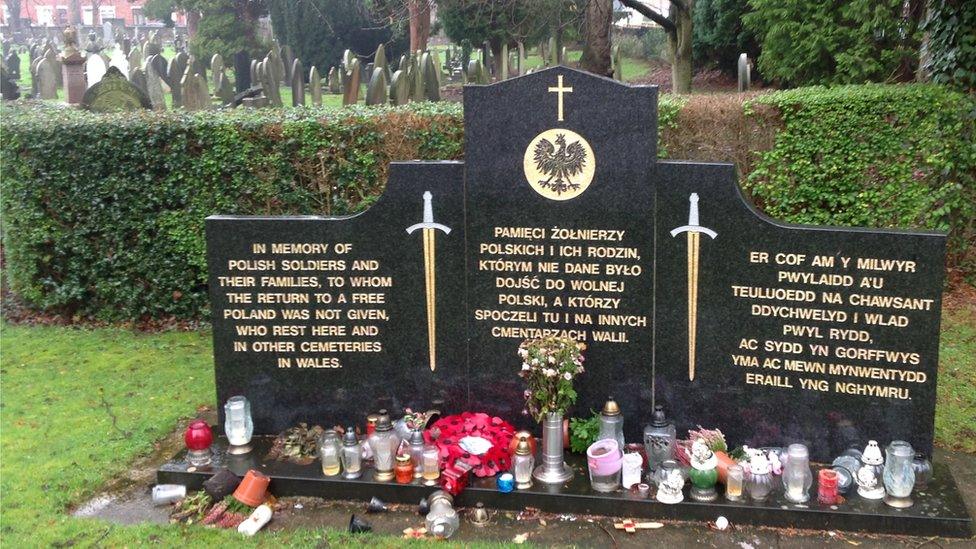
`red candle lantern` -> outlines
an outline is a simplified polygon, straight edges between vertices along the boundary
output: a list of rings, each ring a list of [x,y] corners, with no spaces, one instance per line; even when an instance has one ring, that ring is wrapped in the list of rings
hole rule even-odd
[[[831,469],[821,469],[818,474],[818,500],[821,504],[830,505],[834,505],[838,503],[838,476],[837,472]]]
[[[184,435],[184,441],[188,450],[187,455],[187,459],[192,466],[201,466],[210,464],[211,460],[211,453],[210,449],[213,439],[212,431],[209,425],[203,420],[196,420],[190,423]]]

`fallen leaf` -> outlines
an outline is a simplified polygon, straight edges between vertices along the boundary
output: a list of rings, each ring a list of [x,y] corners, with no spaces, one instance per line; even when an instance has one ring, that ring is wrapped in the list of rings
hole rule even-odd
[[[512,540],[513,543],[518,544],[523,544],[528,538],[529,534],[527,533],[523,533],[515,536]]]

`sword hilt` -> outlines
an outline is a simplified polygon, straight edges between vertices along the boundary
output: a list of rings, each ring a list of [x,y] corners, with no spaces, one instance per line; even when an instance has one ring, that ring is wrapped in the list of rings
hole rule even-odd
[[[416,229],[433,229],[440,230],[447,234],[451,232],[450,228],[442,224],[433,222],[432,201],[432,193],[429,191],[425,191],[423,195],[423,215],[422,222],[412,225],[405,230],[411,235]]]
[[[697,193],[692,193],[689,198],[689,213],[688,224],[684,226],[678,227],[670,231],[671,236],[675,237],[679,234],[687,232],[692,233],[702,233],[707,235],[714,239],[717,237],[717,232],[702,226],[699,223],[699,212],[698,205],[699,197]]]

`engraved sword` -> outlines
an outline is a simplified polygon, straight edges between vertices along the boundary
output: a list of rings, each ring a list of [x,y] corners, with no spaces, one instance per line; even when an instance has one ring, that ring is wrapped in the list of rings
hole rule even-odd
[[[424,262],[426,305],[428,332],[429,356],[429,365],[432,372],[436,369],[436,281],[435,260],[435,230],[440,230],[449,235],[452,229],[442,224],[434,222],[432,210],[432,194],[427,190],[423,195],[423,217],[422,222],[412,225],[405,230],[410,234],[422,228]]]
[[[692,193],[689,198],[689,215],[688,224],[674,229],[669,232],[673,238],[682,233],[687,233],[687,260],[688,276],[687,280],[688,296],[688,330],[689,380],[694,380],[696,360],[696,340],[699,260],[699,236],[702,232],[714,239],[718,236],[716,232],[700,225],[698,206],[699,197],[697,193]]]

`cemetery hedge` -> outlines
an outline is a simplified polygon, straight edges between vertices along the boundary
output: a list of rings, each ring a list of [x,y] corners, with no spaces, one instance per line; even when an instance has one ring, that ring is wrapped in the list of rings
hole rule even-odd
[[[205,318],[208,312],[202,219],[211,214],[350,214],[365,209],[381,194],[390,160],[463,158],[463,117],[459,104],[426,103],[394,108],[246,110],[95,115],[71,109],[27,103],[2,109],[0,205],[6,280],[13,291],[32,306],[51,312],[114,321],[147,318]],[[976,236],[976,151],[973,146],[975,100],[937,85],[804,88],[737,100],[737,115],[748,132],[711,132],[729,137],[724,150],[735,151],[737,140],[759,148],[710,159],[736,161],[745,188],[768,214],[791,222],[952,230],[951,262],[973,272],[971,242]],[[662,154],[691,150],[679,126],[708,113],[695,111],[695,102],[665,95],[659,106]]]

